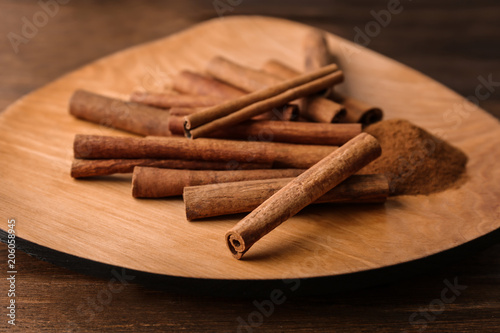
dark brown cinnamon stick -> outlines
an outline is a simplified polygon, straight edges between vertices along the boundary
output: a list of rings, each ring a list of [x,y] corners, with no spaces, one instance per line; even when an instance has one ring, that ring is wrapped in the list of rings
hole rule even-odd
[[[69,103],[69,113],[78,118],[93,122],[106,127],[115,128],[142,135],[155,135],[160,136],[165,135],[169,135],[168,126],[168,113],[162,110],[135,103],[127,102],[103,96],[83,90],[76,90]]]
[[[228,247],[235,258],[240,259],[249,249],[256,242],[265,235],[306,206],[320,197],[347,178],[381,155],[381,148],[376,139],[367,133],[362,133],[332,153],[291,181],[254,210],[227,232],[225,237]]]
[[[185,187],[183,195],[186,211],[187,220],[194,220],[204,218],[252,211],[293,179],[293,178],[255,180]],[[383,175],[353,175],[317,199],[313,204],[322,203],[382,203],[386,201],[389,191],[388,179]]]
[[[130,99],[133,102],[152,106],[160,108],[185,107],[191,108],[194,107],[204,107],[216,105],[221,103],[228,99],[215,96],[207,95],[180,94],[172,93],[163,93],[141,92],[135,92],[131,94]]]
[[[136,167],[133,172],[132,187],[132,196],[139,198],[155,198],[182,195],[184,187],[198,185],[211,184],[273,178],[295,177],[304,171],[303,169],[275,169],[253,170],[185,170],[165,169],[146,167]]]
[[[71,176],[75,178],[79,178],[101,176],[122,173],[131,173],[136,166],[144,166],[161,168],[180,169],[203,170],[242,170],[265,169],[271,168],[271,163],[243,163],[212,161],[188,160],[169,160],[147,159],[117,159],[97,160],[77,159],[73,161],[71,169]]]
[[[361,133],[361,124],[340,124],[322,123],[300,122],[265,121],[254,121],[250,120],[216,132],[209,133],[207,137],[214,138],[235,139],[239,140],[262,141],[293,143],[301,144],[324,145],[342,145],[357,135]],[[182,135],[184,131],[183,125],[184,119],[180,117],[174,117],[170,116],[169,128],[173,135]]]
[[[253,142],[213,139],[190,140],[176,137],[140,138],[101,136],[87,135],[76,135],[74,143],[74,158],[91,159],[122,159],[126,158],[151,159],[177,159],[219,161],[229,161],[249,163],[273,163],[273,167],[280,168],[305,168],[309,167],[336,149],[337,147],[331,146],[303,145],[268,142]]]

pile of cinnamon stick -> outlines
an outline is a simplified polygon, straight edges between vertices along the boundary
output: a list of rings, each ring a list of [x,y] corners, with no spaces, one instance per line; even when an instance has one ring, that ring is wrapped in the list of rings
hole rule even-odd
[[[256,241],[309,204],[330,202],[345,203],[380,203],[385,201],[389,192],[387,180],[383,175],[354,175],[362,168],[380,155],[380,147],[376,139],[362,131],[362,126],[382,119],[382,110],[336,92],[333,87],[343,82],[343,72],[331,60],[324,34],[314,29],[304,40],[305,72],[301,73],[277,60],[271,59],[259,69],[250,68],[221,57],[214,58],[208,64],[204,75],[184,70],[173,79],[173,89],[163,93],[133,92],[127,102],[81,90],[76,91],[70,100],[70,113],[80,119],[137,134],[144,137],[76,135],[74,142],[74,160],[71,170],[71,177],[80,178],[132,172],[132,195],[137,198],[156,198],[183,195],[188,220],[245,212],[252,212],[226,234],[225,239],[234,257],[240,259]]]

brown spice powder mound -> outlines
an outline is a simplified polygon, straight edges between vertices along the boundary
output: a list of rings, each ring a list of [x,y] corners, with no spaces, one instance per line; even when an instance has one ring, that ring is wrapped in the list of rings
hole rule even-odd
[[[362,173],[383,173],[388,177],[391,195],[413,194],[426,194],[443,191],[449,188],[459,186],[464,179],[465,167],[468,158],[461,150],[434,136],[423,129],[405,120],[395,119],[379,122],[368,127],[364,130],[378,139],[382,148],[382,155],[359,172]]]

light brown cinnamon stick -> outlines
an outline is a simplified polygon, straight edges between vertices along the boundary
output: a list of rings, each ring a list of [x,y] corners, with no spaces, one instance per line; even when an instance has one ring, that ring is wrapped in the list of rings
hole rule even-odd
[[[235,258],[240,259],[250,248],[256,242],[265,235],[306,206],[320,197],[347,178],[381,155],[381,148],[377,140],[372,136],[366,133],[362,133],[323,159],[287,184],[244,218],[226,233],[225,237],[228,247]]]
[[[204,218],[252,211],[293,179],[293,178],[255,180],[185,187],[183,194],[187,220],[193,220]],[[383,175],[353,175],[317,199],[313,204],[322,203],[382,203],[386,201],[389,191],[388,179]]]
[[[272,163],[275,168],[307,168],[338,148],[333,146],[303,145],[268,142],[253,142],[213,139],[190,140],[178,137],[144,138],[119,137],[86,135],[76,135],[74,142],[74,158],[91,159],[122,159],[127,158],[136,159],[176,159],[218,161],[229,161],[249,163]]]
[[[276,59],[270,59],[263,64],[262,69],[263,71],[274,75],[282,80],[292,78],[300,74],[300,71],[297,70],[291,67]]]
[[[234,99],[247,94],[247,92],[239,89],[215,79],[202,75],[188,71],[183,71],[174,78],[174,89],[181,92],[193,94],[215,96],[227,99]],[[256,120],[285,120],[290,121],[297,120],[298,118],[299,111],[296,105],[287,105],[287,106],[274,109],[252,118]],[[203,110],[204,108],[187,109],[183,108],[173,108],[169,110],[171,115],[188,115]]]
[[[266,121],[255,121],[251,120],[230,127],[223,130],[208,133],[206,137],[215,138],[233,139],[242,140],[279,142],[305,144],[320,145],[342,145],[357,135],[361,133],[361,124],[340,124],[322,123],[300,122]],[[169,130],[176,135],[182,135],[184,131],[183,125],[184,119],[180,117],[173,117],[171,116],[169,120]]]
[[[249,119],[266,111],[283,105],[296,99],[313,94],[327,87],[330,87],[343,81],[343,76],[342,72],[336,72],[295,87],[292,83],[299,82],[294,79],[282,82],[284,83],[247,95],[261,95],[268,96],[259,101],[240,109],[234,109],[229,113],[230,108],[225,109],[226,115],[216,116],[221,113],[219,109],[213,108],[186,117],[186,124],[191,124],[191,127],[185,125],[186,133],[187,137],[192,138],[203,137],[208,133],[235,125]],[[205,112],[206,117],[213,120],[204,123],[196,128],[192,127],[191,117]],[[292,87],[280,93],[281,88],[288,86]],[[307,76],[301,76],[297,78],[304,78]]]
[[[72,178],[79,178],[101,176],[122,173],[131,173],[136,166],[144,166],[162,168],[200,170],[232,170],[235,168],[239,170],[267,169],[271,168],[271,163],[245,163],[241,162],[236,164],[233,162],[207,161],[195,160],[169,160],[147,159],[114,159],[98,160],[76,159],[72,162],[71,171]]]
[[[224,57],[219,56],[212,59],[208,64],[206,68],[207,73],[208,73],[219,80],[230,84],[235,87],[247,92],[254,92],[278,84],[283,80],[271,74],[262,72],[249,67],[243,66]]]
[[[317,97],[313,98],[306,98],[301,100],[301,115],[312,121],[329,123],[334,122],[338,122],[346,116],[346,111],[343,105],[322,97]],[[283,79],[289,79],[295,77],[301,73],[277,60],[272,59],[263,65],[263,70]]]
[[[155,198],[182,195],[184,187],[198,185],[232,182],[251,180],[275,178],[294,177],[305,171],[302,169],[274,169],[252,170],[185,170],[165,169],[146,167],[136,167],[133,172],[132,185],[132,195],[137,198]]]
[[[135,103],[127,102],[103,96],[90,92],[82,90],[76,90],[69,103],[69,112],[75,117],[96,123],[106,127],[115,128],[142,135],[157,135],[155,136],[169,135],[168,126],[168,114],[163,110]]]
[[[360,123],[366,126],[367,125],[380,121],[383,117],[383,113],[381,109],[367,104],[361,101],[351,97],[345,96],[337,92],[332,92],[331,97],[338,102],[343,104],[346,110],[346,114],[341,120],[342,122],[355,123]]]
[[[306,98],[302,100],[301,115],[306,118],[310,120],[315,122],[326,123],[337,123],[344,119],[346,114],[346,109],[343,105],[322,97],[318,97],[314,98]]]
[[[169,112],[170,116],[185,116],[198,112],[202,111],[207,108],[203,107],[174,107],[170,109],[169,108]]]
[[[221,82],[212,78],[210,78],[200,74],[185,70],[179,73],[173,80],[173,88],[178,91],[186,94],[207,95],[215,96],[227,99],[232,99],[237,98],[246,94],[246,92]]]
[[[213,76],[221,80],[246,91],[250,92],[266,88],[281,81],[297,77],[301,73],[278,63],[263,67],[264,71],[257,70],[240,65],[222,57],[216,57],[210,61],[207,67],[207,71]],[[339,104],[320,96],[311,96],[292,102],[298,104],[301,116],[313,121],[320,122],[335,122],[346,113],[344,108]]]
[[[271,61],[270,64],[265,64],[262,71],[240,65],[222,57],[216,57],[210,61],[207,67],[207,71],[213,76],[232,85],[249,92],[265,88],[280,81],[290,79],[299,75],[299,72],[278,62]],[[293,102],[299,106],[300,111],[300,115],[312,121],[329,123],[336,122],[345,115],[345,109],[339,104],[321,96],[309,96]]]
[[[236,111],[270,98],[275,97],[281,94],[305,85],[309,88],[312,83],[316,83],[315,89],[321,89],[316,86],[318,80],[323,84],[337,83],[343,80],[343,76],[341,72],[337,72],[337,65],[331,65],[323,68],[317,71],[302,75],[292,79],[284,81],[274,86],[259,90],[222,104],[191,115],[186,118],[187,121],[185,126],[186,130],[190,130],[220,118],[227,116]],[[308,88],[306,91],[300,90],[304,93],[310,93]],[[268,106],[269,102],[265,106],[271,109],[275,106]],[[283,106],[288,101],[281,101]],[[262,113],[266,110],[258,110]],[[331,80],[333,75],[334,79]],[[276,107],[281,105],[277,104]],[[251,116],[259,114],[257,113]]]
[[[340,117],[339,122],[358,122],[367,125],[381,120],[383,116],[382,110],[378,108],[369,105],[353,98],[344,96],[337,94],[330,90],[333,95],[332,99],[339,103],[344,105],[346,111],[341,119]],[[330,54],[325,36],[323,32],[319,30],[314,30],[307,34],[304,40],[305,64],[306,72],[318,68],[320,68],[331,62],[332,55]]]
[[[169,123],[168,128],[172,135],[183,136],[184,136],[184,118],[183,116],[179,116],[171,115],[169,118]]]
[[[314,29],[307,33],[303,41],[304,59],[304,67],[306,72],[315,70],[331,63],[331,56],[328,47],[324,32],[317,29]]]
[[[160,108],[185,107],[204,107],[216,105],[221,103],[228,99],[215,96],[207,95],[180,94],[172,93],[163,93],[141,92],[135,92],[131,94],[130,99],[133,102],[152,106]]]
[[[273,120],[290,121],[294,121],[298,119],[299,115],[299,110],[297,106],[293,104],[289,104],[282,107],[276,108],[257,116],[256,116],[251,119],[258,120]],[[207,108],[170,108],[169,112],[171,116],[186,116],[198,112],[205,110]],[[184,131],[182,133],[184,136]],[[183,121],[184,124],[184,118]]]
[[[292,103],[291,104],[287,104],[280,107],[273,108],[273,109],[258,115],[251,118],[253,120],[262,120],[285,121],[295,121],[299,119],[300,112],[298,106]]]

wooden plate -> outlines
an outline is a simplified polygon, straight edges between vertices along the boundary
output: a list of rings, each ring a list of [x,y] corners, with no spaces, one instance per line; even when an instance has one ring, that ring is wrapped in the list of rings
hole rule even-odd
[[[426,196],[405,196],[393,198],[384,206],[309,207],[258,242],[241,262],[233,259],[225,245],[223,234],[243,215],[193,222],[186,221],[182,199],[150,200],[132,199],[129,175],[109,177],[105,180],[74,180],[69,176],[73,138],[76,133],[114,135],[126,134],[75,119],[68,114],[67,105],[73,90],[81,88],[103,93],[112,92],[125,95],[136,89],[158,90],[169,82],[169,77],[183,69],[201,71],[213,56],[221,54],[251,66],[260,67],[268,58],[278,58],[298,68],[302,65],[301,41],[309,27],[293,22],[265,17],[231,17],[207,22],[161,40],[131,48],[102,59],[71,73],[24,97],[9,107],[0,118],[0,173],[0,210],[3,218],[16,217],[17,236],[27,241],[68,254],[103,263],[151,273],[173,276],[216,279],[272,279],[334,276],[386,267],[426,257],[471,241],[500,228],[500,123],[491,116],[440,84],[399,63],[330,34],[329,41],[346,75],[344,89],[353,95],[383,108],[387,118],[405,118],[445,138],[468,153],[468,182],[460,188]]]

